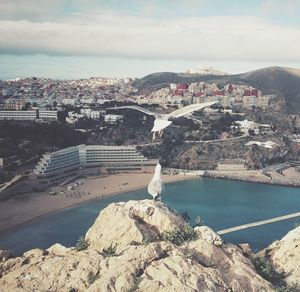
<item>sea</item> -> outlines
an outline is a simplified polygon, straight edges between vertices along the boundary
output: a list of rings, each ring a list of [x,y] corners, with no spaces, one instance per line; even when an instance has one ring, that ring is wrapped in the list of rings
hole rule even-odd
[[[300,211],[300,193],[299,188],[295,188],[245,182],[205,178],[196,179],[166,184],[162,198],[163,202],[180,213],[188,212],[192,225],[197,216],[200,216],[204,223],[216,231],[244,224],[293,213]],[[74,246],[80,236],[84,235],[92,225],[102,209],[114,202],[134,200],[150,199],[145,188],[117,195],[107,198],[92,201],[60,211],[32,222],[0,238],[0,248],[9,248],[19,255],[30,249],[37,248],[45,249],[55,243],[59,243],[67,247]],[[242,243],[249,243],[254,251],[258,251],[266,247],[274,241],[280,239],[289,231],[300,223],[300,217],[229,233],[222,236],[224,240],[235,244]]]

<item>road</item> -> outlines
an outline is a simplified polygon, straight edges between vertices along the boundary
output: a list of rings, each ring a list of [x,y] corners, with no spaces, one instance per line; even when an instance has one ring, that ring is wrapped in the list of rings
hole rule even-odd
[[[221,235],[237,231],[245,229],[263,225],[269,224],[293,218],[300,217],[300,212],[295,213],[282,216],[276,217],[269,219],[255,222],[238,226],[230,228],[229,228],[222,230],[216,232],[220,235]]]

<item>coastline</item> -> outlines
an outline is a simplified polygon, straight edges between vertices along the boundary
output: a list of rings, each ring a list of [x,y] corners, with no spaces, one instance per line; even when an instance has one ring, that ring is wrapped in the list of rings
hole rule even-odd
[[[297,172],[294,168],[290,168],[283,171],[283,175],[278,174],[277,172],[273,171],[268,172],[269,176],[265,175],[259,170],[255,171],[248,170],[246,171],[219,171],[215,170],[211,171],[207,171],[204,176],[210,178],[230,180],[266,184],[282,186],[291,187],[300,187],[300,172]]]
[[[146,188],[153,175],[152,173],[127,173],[85,178],[79,180],[83,184],[72,190],[68,190],[67,187],[56,187],[50,188],[59,194],[52,196],[48,194],[48,190],[41,192],[24,194],[5,201],[0,202],[0,239],[20,228],[30,223],[58,212],[89,202],[109,197],[128,192]],[[174,182],[194,179],[199,178],[194,176],[168,175],[163,174],[163,180],[165,184]],[[59,193],[64,190],[63,194]]]
[[[85,203],[140,189],[146,188],[153,175],[152,173],[126,173],[124,174],[118,174],[84,178],[78,180],[83,183],[72,190],[68,190],[67,186],[63,187],[54,187],[50,189],[57,192],[57,195],[52,196],[48,194],[48,190],[42,192],[30,193],[14,197],[8,200],[0,202],[0,239],[20,228],[39,219]],[[270,172],[272,179],[261,173],[261,171],[207,171],[204,177],[256,183],[276,185],[291,187],[300,187],[300,173],[292,169],[284,170],[284,177],[275,172]],[[186,180],[197,179],[199,176],[181,175],[171,175],[163,174],[163,180],[165,184]]]

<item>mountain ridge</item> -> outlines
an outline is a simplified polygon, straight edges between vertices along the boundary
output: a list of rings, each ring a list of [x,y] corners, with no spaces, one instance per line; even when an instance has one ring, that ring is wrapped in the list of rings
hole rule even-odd
[[[272,67],[263,68],[243,73],[217,76],[215,75],[207,75],[183,73],[165,72],[158,72],[147,75],[135,81],[133,85],[142,91],[147,90],[153,90],[168,86],[171,83],[183,83],[198,82],[202,81],[211,83],[215,83],[219,86],[223,87],[225,85],[230,83],[237,84],[243,84],[255,87],[263,92],[263,94],[274,94],[285,99],[288,113],[296,113],[300,111],[300,70],[295,68],[274,66]]]

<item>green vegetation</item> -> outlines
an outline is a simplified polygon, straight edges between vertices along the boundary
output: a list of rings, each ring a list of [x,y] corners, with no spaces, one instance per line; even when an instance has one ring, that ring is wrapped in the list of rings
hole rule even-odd
[[[142,280],[140,277],[136,277],[134,281],[133,286],[127,291],[129,292],[133,292],[137,291],[139,285]]]
[[[286,281],[285,280],[286,274],[283,272],[280,273],[275,270],[267,258],[264,258],[258,257],[254,259],[254,265],[256,269],[260,276],[272,283],[277,289],[276,291],[281,292],[295,292],[299,291],[299,289],[295,284],[291,286],[287,285]]]
[[[87,281],[89,285],[93,284],[99,277],[99,273],[98,272],[95,274],[91,271],[90,271],[87,278]]]
[[[109,257],[116,256],[116,253],[117,245],[116,243],[113,247],[112,243],[107,249],[103,249],[103,254],[104,252],[105,257]]]
[[[81,251],[87,249],[88,246],[86,242],[84,237],[82,235],[78,240],[75,248],[76,248],[77,251]]]
[[[182,215],[181,215],[184,220],[188,223],[190,222],[190,217],[188,213],[189,212],[183,212]]]
[[[177,228],[171,231],[166,231],[162,233],[162,240],[171,242],[172,243],[176,245],[180,245],[184,243],[185,242],[189,242],[194,240],[197,239],[197,235],[192,226],[188,225],[183,229],[185,230],[181,230]]]
[[[151,243],[152,242],[154,241],[146,234],[143,239],[142,244],[143,242],[143,246],[144,244],[145,246]]]
[[[294,284],[291,286],[281,287],[275,290],[278,292],[299,292],[299,289],[297,285],[295,284]]]
[[[275,286],[280,287],[285,285],[285,280],[284,282],[285,274],[283,273],[279,273],[273,269],[273,268],[270,262],[265,258],[258,257],[254,259],[254,265],[258,273],[264,278],[275,285]]]
[[[25,258],[22,263],[21,266],[22,264],[22,266],[30,263],[30,259],[29,258]]]
[[[14,123],[6,121],[0,122],[0,138],[11,139],[13,143],[18,140],[28,140],[35,145],[39,145],[41,144],[53,147],[63,148],[84,143],[85,143],[87,136],[85,133],[75,131],[75,130],[64,124],[58,123],[43,124],[35,123]]]

